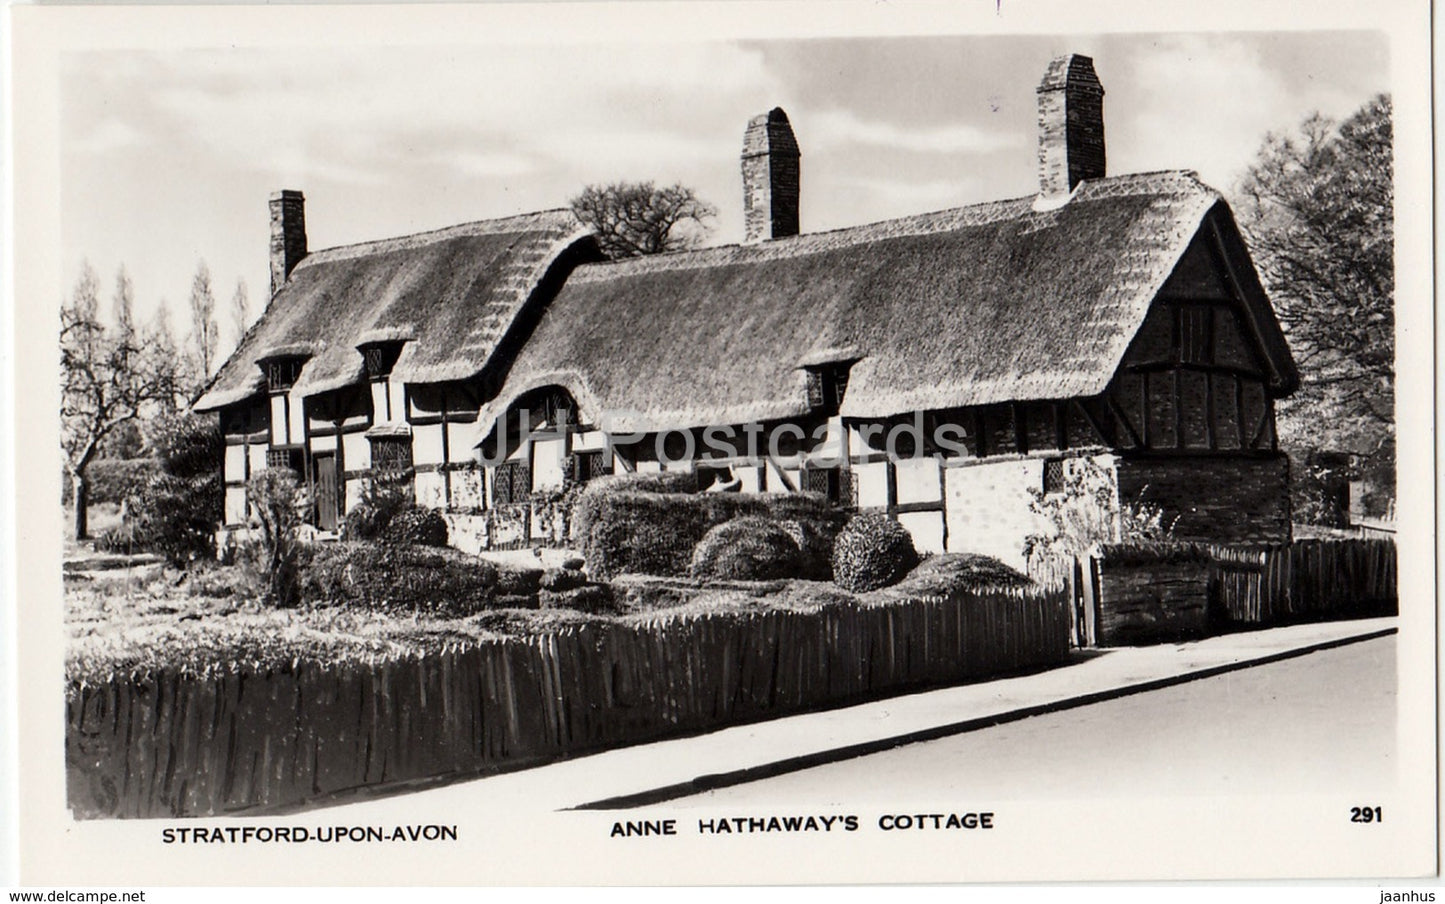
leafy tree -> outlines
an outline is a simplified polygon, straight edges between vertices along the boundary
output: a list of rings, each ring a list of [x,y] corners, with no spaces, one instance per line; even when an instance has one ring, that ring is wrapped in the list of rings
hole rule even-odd
[[[215,299],[212,289],[209,267],[202,260],[193,279],[189,301],[191,317],[193,350],[199,378],[205,381],[212,373],[217,359],[219,340],[219,329],[215,314]]]
[[[1366,455],[1366,468],[1394,488],[1394,305],[1392,108],[1390,96],[1380,94],[1339,124],[1316,113],[1304,121],[1295,134],[1270,134],[1237,188],[1236,212],[1262,278],[1286,333],[1303,378],[1300,391],[1279,405],[1281,442],[1300,462],[1313,451],[1349,451]]]
[[[88,485],[86,471],[110,435],[139,418],[146,406],[164,397],[168,389],[159,378],[155,358],[133,330],[118,328],[108,330],[98,317],[98,281],[92,268],[86,263],[69,302],[62,306],[60,340],[62,392],[61,403],[62,447],[74,489],[76,539],[88,537]]]
[[[621,182],[602,186],[590,185],[570,201],[573,212],[581,221],[593,229],[604,253],[615,259],[689,249],[697,246],[709,229],[708,221],[717,216],[717,207],[699,199],[691,189],[677,184],[662,189],[649,182]]]

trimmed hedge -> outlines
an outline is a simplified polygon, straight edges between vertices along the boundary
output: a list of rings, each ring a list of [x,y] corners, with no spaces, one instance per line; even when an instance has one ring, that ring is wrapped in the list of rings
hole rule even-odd
[[[867,513],[852,517],[838,535],[834,545],[833,568],[835,582],[841,587],[856,592],[863,592],[895,584],[907,574],[919,561],[911,536],[899,523],[882,515]]]
[[[1109,564],[1134,566],[1138,565],[1204,563],[1212,561],[1217,557],[1219,546],[1204,543],[1183,541],[1158,541],[1150,542],[1106,544],[1100,548],[1100,559]]]
[[[802,554],[800,545],[782,524],[763,517],[749,516],[722,523],[711,528],[695,547],[689,571],[693,577],[727,580],[770,580],[796,576],[802,571]],[[799,522],[788,522],[797,527]]]
[[[160,462],[153,457],[129,459],[101,459],[91,462],[86,471],[89,488],[89,504],[106,503],[118,504],[143,487],[148,479],[162,472]],[[69,471],[62,471],[62,503],[68,505],[74,502],[74,487]]]
[[[486,609],[519,606],[527,599],[536,607],[535,590],[532,596],[503,595],[502,588],[513,589],[502,577],[503,571],[490,562],[452,551],[403,546],[338,543],[318,546],[301,573],[301,594],[306,602],[357,606],[369,610],[431,614],[464,617]]]
[[[776,521],[808,521],[823,535],[832,536],[845,515],[830,507],[825,498],[816,494],[652,493],[590,486],[579,498],[574,513],[573,538],[587,562],[589,573],[595,578],[605,578],[625,572],[679,577],[688,574],[694,549],[713,526],[742,517],[754,516]]]

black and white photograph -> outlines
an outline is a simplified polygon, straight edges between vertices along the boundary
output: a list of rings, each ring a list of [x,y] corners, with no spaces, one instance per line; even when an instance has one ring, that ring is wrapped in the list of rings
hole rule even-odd
[[[1228,6],[1211,17],[1132,4],[568,3],[256,7],[12,7],[14,586],[7,593],[20,886],[702,885],[1252,880],[1430,880],[1438,874],[1429,13],[1426,3]]]

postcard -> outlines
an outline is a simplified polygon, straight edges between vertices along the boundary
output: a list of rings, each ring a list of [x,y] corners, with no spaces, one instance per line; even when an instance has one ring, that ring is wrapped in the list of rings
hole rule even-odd
[[[1437,874],[1436,710],[1429,8],[1424,3],[1230,4],[1196,12],[1138,3],[1003,3],[554,3],[328,6],[13,7],[14,589],[5,602],[17,719],[19,882],[55,886],[707,885],[1371,879],[1409,884]]]

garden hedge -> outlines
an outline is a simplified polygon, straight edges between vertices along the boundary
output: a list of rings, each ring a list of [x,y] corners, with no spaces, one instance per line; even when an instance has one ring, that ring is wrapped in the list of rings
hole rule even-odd
[[[654,493],[591,486],[579,496],[574,512],[573,539],[583,554],[592,578],[606,578],[623,572],[682,577],[688,573],[695,547],[713,526],[742,517],[754,516],[776,521],[809,522],[820,534],[832,537],[844,516],[830,506],[824,497],[814,494]]]

